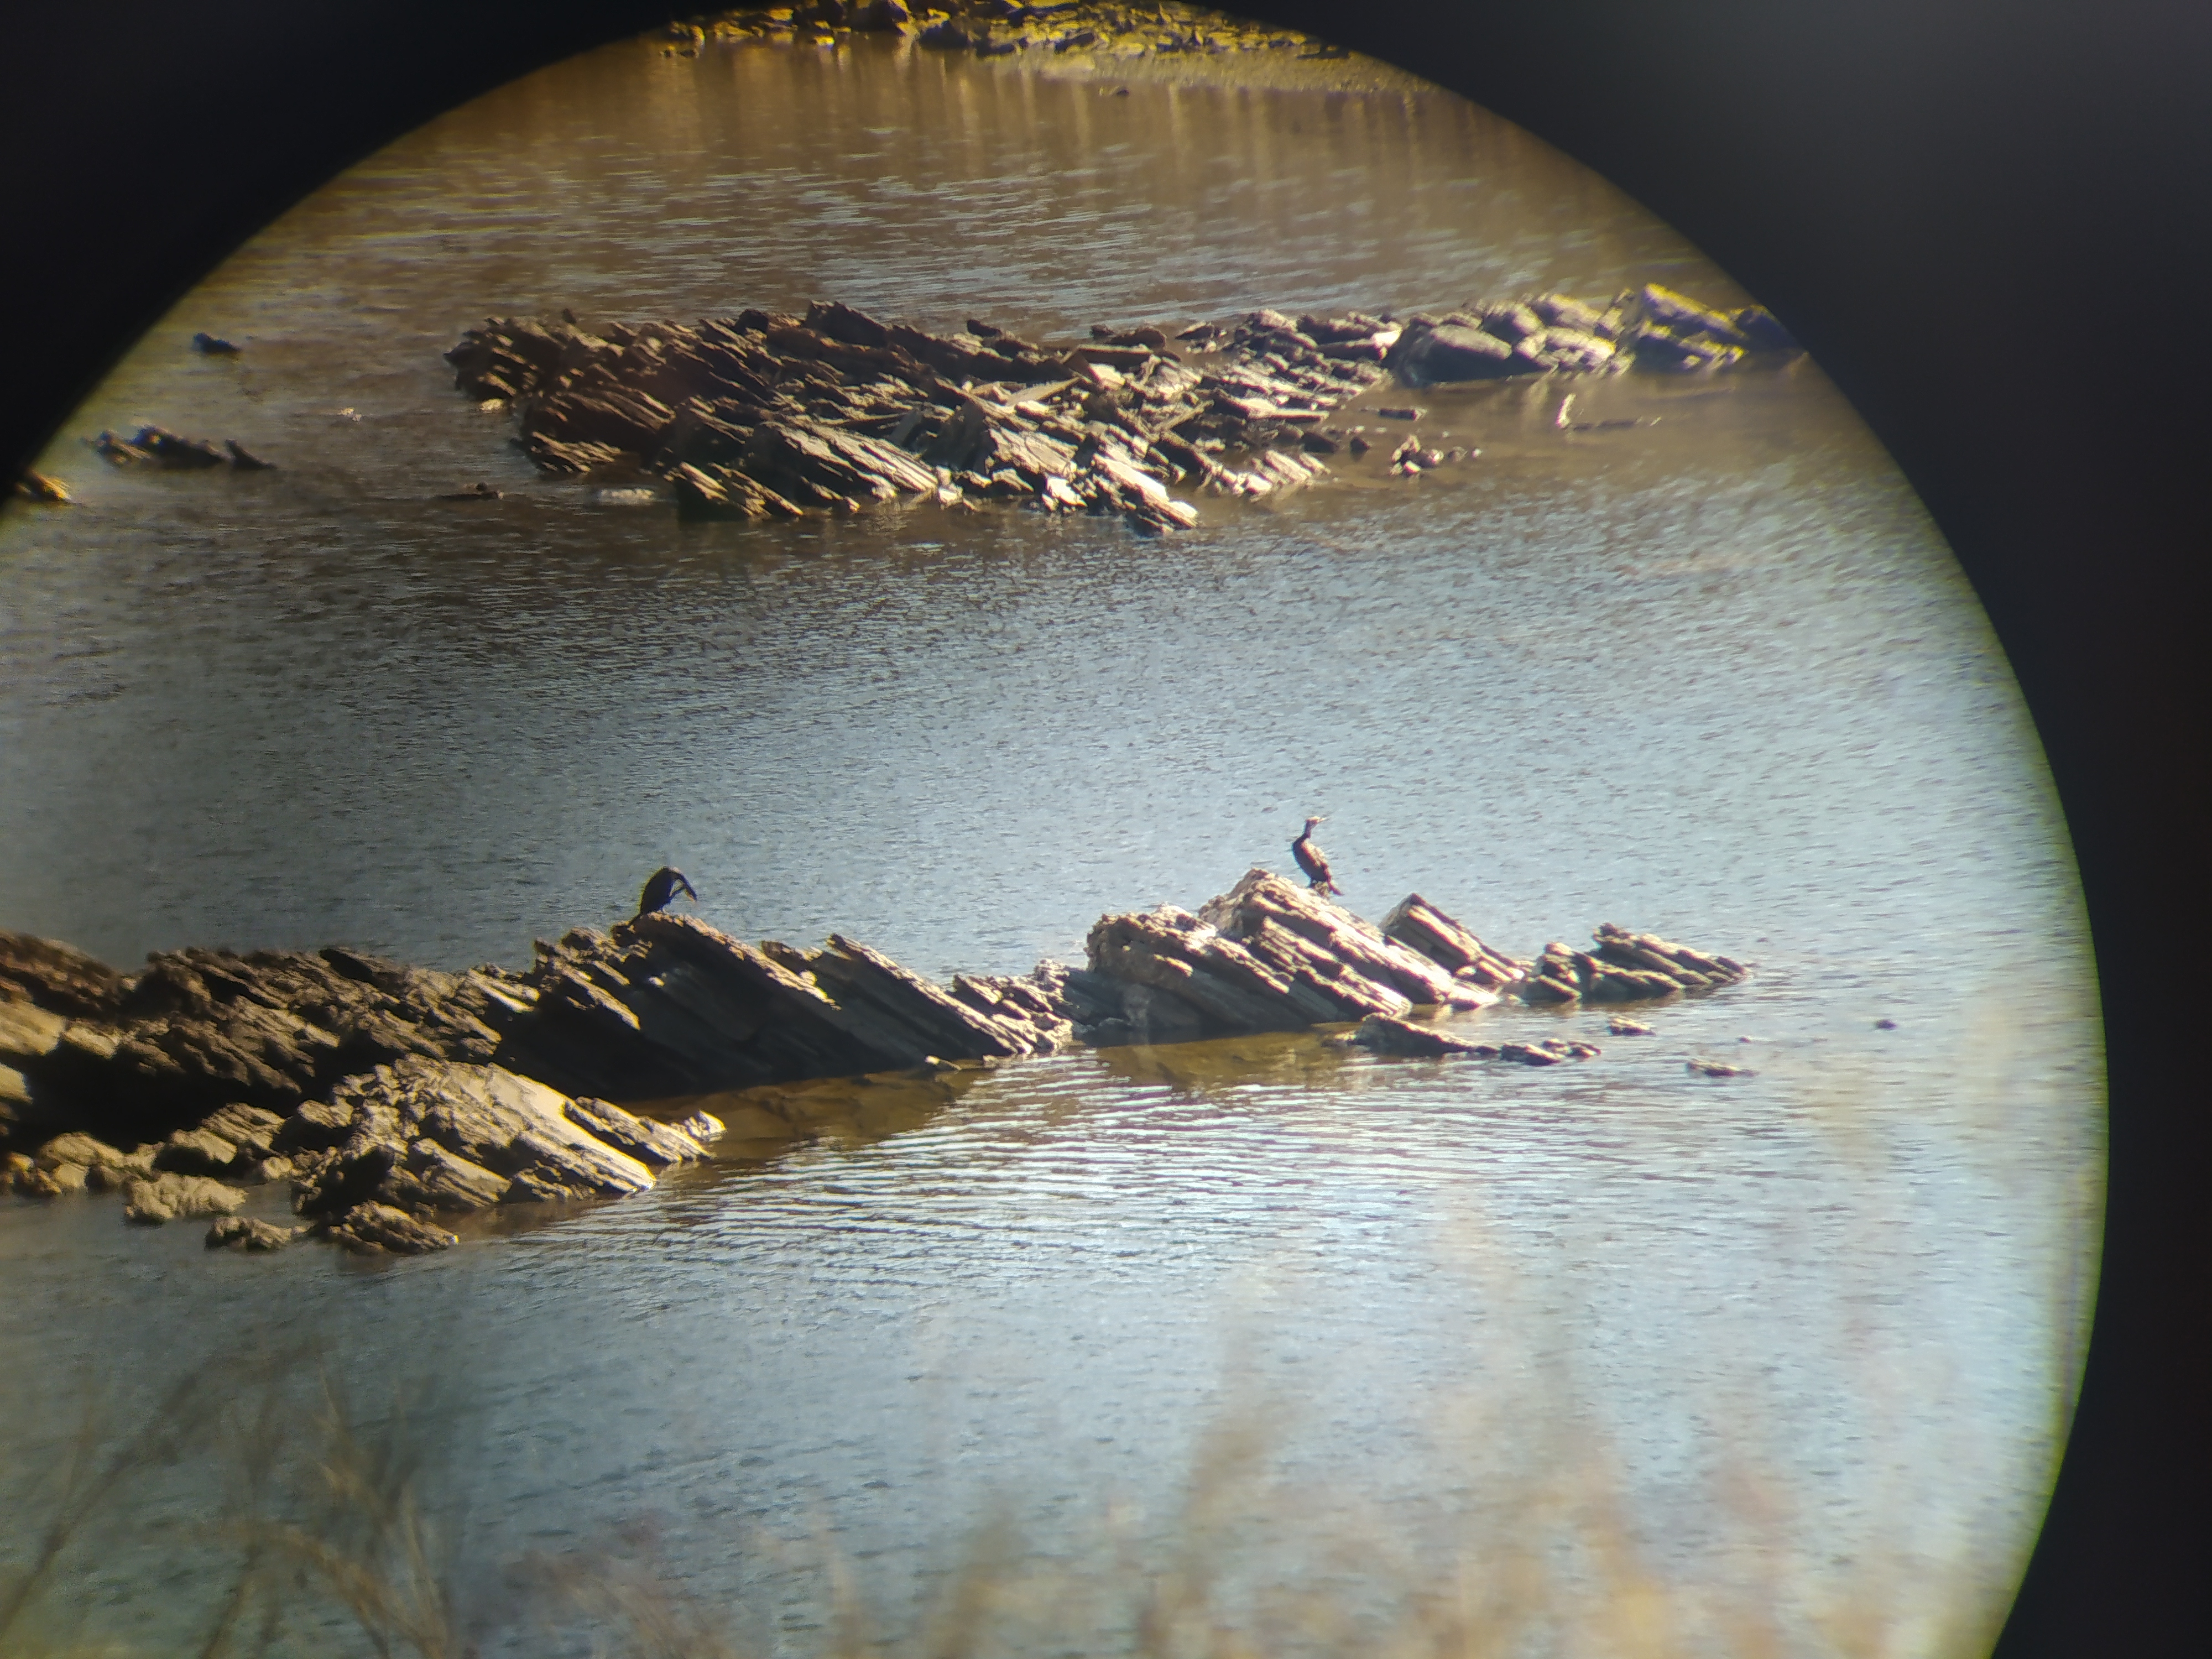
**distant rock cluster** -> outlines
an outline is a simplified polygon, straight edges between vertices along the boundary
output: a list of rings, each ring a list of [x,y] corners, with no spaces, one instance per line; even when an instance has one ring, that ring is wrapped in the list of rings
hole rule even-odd
[[[1723,313],[1657,284],[1647,284],[1601,307],[1553,293],[1523,301],[1497,301],[1437,318],[1417,315],[1407,320],[1386,361],[1402,382],[1413,386],[1549,373],[1596,374],[1634,368],[1674,373],[1726,368],[1756,353],[1794,353],[1801,349],[1770,312],[1755,306]]]
[[[663,911],[541,943],[529,968],[436,973],[331,946],[316,952],[183,951],[156,953],[132,976],[56,942],[0,933],[0,1182],[29,1196],[118,1191],[132,1222],[210,1217],[210,1246],[267,1251],[312,1235],[361,1252],[411,1253],[454,1242],[443,1219],[506,1205],[623,1196],[708,1155],[724,1127],[697,1100],[745,1090],[744,1108],[805,1132],[803,1107],[770,1085],[864,1076],[927,1079],[1087,1045],[1170,1042],[1227,1035],[1353,1024],[1337,1042],[1384,1054],[1474,1057],[1545,1066],[1597,1053],[1572,1041],[1488,1045],[1436,1022],[1516,995],[1532,1002],[1627,1000],[1708,990],[1744,977],[1740,963],[1607,925],[1589,953],[1553,944],[1532,963],[1498,951],[1420,895],[1409,895],[1377,926],[1279,874],[1256,868],[1194,913],[1173,906],[1103,916],[1090,932],[1082,968],[1047,962],[1024,976],[957,975],[944,987],[840,934],[816,950],[739,940],[693,915]],[[253,1187],[289,1183],[296,1226],[238,1214]],[[616,1103],[672,1102],[653,1116]]]
[[[1236,19],[1176,0],[1139,5],[1110,3],[1110,0],[1060,0],[1059,3],[1027,4],[1017,0],[805,0],[799,4],[730,8],[708,17],[668,25],[669,52],[693,55],[710,40],[782,40],[826,46],[854,34],[908,36],[927,49],[992,58],[1030,52],[1059,59],[1079,54],[1113,58],[1288,51],[1307,57],[1343,58],[1345,52],[1291,31]]]
[[[1600,308],[1555,294],[1400,323],[1363,313],[1294,317],[1270,309],[1184,329],[1093,327],[1086,342],[1041,345],[979,319],[950,336],[883,320],[840,302],[815,301],[804,315],[752,310],[690,325],[489,319],[447,352],[462,392],[515,411],[520,444],[543,471],[567,477],[609,468],[664,478],[688,514],[740,518],[792,517],[902,499],[1119,514],[1142,532],[1190,526],[1199,509],[1174,490],[1255,497],[1313,482],[1328,471],[1325,457],[1370,446],[1331,417],[1392,372],[1409,386],[1542,374],[1727,368],[1753,350],[1792,349],[1771,317],[1755,307],[1727,316],[1653,285]],[[1407,476],[1462,458],[1406,441],[1390,458],[1392,471]]]
[[[465,393],[514,407],[521,446],[543,471],[573,476],[601,468],[637,469],[670,482],[684,510],[697,515],[766,518],[931,496],[947,505],[1015,501],[1042,510],[1118,514],[1145,532],[1191,526],[1198,511],[1170,487],[1251,496],[1309,483],[1327,470],[1305,443],[1338,408],[1379,380],[1389,326],[1374,319],[1302,319],[1257,312],[1231,327],[1186,331],[1186,348],[1206,347],[1205,362],[1194,367],[1159,329],[1094,329],[1088,342],[1046,348],[981,320],[952,335],[933,335],[833,302],[815,302],[803,316],[750,311],[688,326],[490,319],[447,353]]]

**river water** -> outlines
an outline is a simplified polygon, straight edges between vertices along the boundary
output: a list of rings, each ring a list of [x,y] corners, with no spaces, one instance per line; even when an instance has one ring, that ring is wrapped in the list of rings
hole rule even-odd
[[[611,46],[492,94],[369,160],[265,231],[148,335],[42,461],[82,502],[0,520],[0,921],[126,962],[174,945],[353,945],[441,966],[526,959],[531,937],[617,916],[653,865],[680,864],[720,926],[807,944],[838,929],[934,975],[1076,958],[1098,914],[1218,893],[1319,812],[1350,905],[1373,917],[1414,890],[1518,953],[1613,920],[1753,962],[1752,981],[1611,1037],[1601,1014],[1490,1011],[1488,1032],[1595,1039],[1601,1059],[1549,1071],[1343,1059],[1308,1036],[1078,1054],[831,1116],[823,1140],[771,1159],[732,1157],[619,1205],[481,1224],[454,1252],[366,1271],[318,1250],[210,1260],[194,1231],[125,1230],[107,1201],[0,1205],[9,1359],[0,1376],[0,1569],[21,1559],[86,1398],[121,1425],[194,1366],[303,1343],[379,1423],[405,1397],[465,1622],[493,1652],[541,1639],[511,1583],[517,1560],[609,1547],[778,1653],[816,1650],[839,1559],[883,1641],[913,1639],[967,1563],[1050,1594],[1018,1650],[1118,1653],[1136,1644],[1128,1589],[1164,1563],[1218,1568],[1216,1618],[1257,1629],[1287,1591],[1384,1623],[1466,1578],[1510,1650],[1573,1652],[1617,1617],[1702,1651],[1958,1654],[1985,1646],[2032,1544],[2072,1398],[2094,1280],[2104,1146],[2094,981],[2072,859],[2031,722],[1974,596],[1906,484],[1815,366],[1421,392],[1423,429],[1482,455],[1413,482],[1365,469],[1269,505],[1206,501],[1195,532],[1140,541],[1111,521],[904,508],[792,526],[705,525],[532,474],[500,415],[462,400],[438,354],[485,314],[688,319],[828,297],[941,330],[977,315],[1032,337],[1273,307],[1410,310],[1551,287],[1597,299],[1645,280],[1744,303],[1692,247],[1574,162],[1455,97],[1378,73],[1333,90],[1042,71],[869,42],[855,49]],[[228,1542],[210,1527],[215,1473],[155,1471],[40,1616],[85,1638],[167,1652],[204,1624]],[[278,471],[165,477],[106,469],[77,441],[145,421],[243,441]],[[432,500],[481,477],[508,492],[495,504]],[[241,343],[234,361],[191,353],[199,329]]]

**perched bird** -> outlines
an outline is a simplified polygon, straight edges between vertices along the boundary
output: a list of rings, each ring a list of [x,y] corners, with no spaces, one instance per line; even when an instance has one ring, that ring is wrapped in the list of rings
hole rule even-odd
[[[1340,894],[1340,889],[1334,883],[1326,854],[1311,839],[1314,829],[1325,819],[1321,816],[1307,817],[1302,834],[1291,844],[1291,850],[1299,867],[1310,878],[1310,890],[1329,894]]]
[[[682,872],[670,866],[662,866],[649,877],[641,890],[637,915],[639,918],[660,910],[669,904],[679,890],[696,902],[698,896]]]

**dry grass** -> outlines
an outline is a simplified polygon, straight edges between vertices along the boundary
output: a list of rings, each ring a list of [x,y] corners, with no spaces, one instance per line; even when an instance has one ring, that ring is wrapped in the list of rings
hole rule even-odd
[[[197,1376],[164,1396],[142,1431],[105,1443],[92,1414],[54,1474],[48,1518],[26,1563],[0,1583],[0,1654],[51,1659],[125,1651],[88,1645],[48,1613],[70,1600],[67,1568],[75,1551],[98,1549],[145,1479],[177,1466],[191,1442],[223,1474],[209,1534],[228,1555],[187,1650],[204,1658],[361,1651],[387,1659],[473,1659],[481,1650],[647,1659],[752,1659],[805,1650],[823,1659],[975,1659],[1106,1651],[1142,1659],[1282,1659],[1297,1655],[1422,1659],[1771,1659],[1798,1652],[1879,1659],[1903,1651],[1875,1610],[1796,1608],[1778,1559],[1729,1593],[1665,1581],[1641,1558],[1620,1510],[1620,1480],[1601,1455],[1536,1458],[1553,1472],[1484,1504],[1512,1517],[1482,1544],[1418,1538],[1336,1493],[1296,1491],[1270,1462],[1276,1413],[1240,1406],[1200,1446],[1171,1525],[1148,1529],[1133,1510],[1109,1508],[1087,1547],[1041,1561],[1005,1516],[984,1525],[919,1624],[891,1636],[871,1613],[859,1573],[833,1550],[755,1540],[754,1547],[817,1569],[826,1613],[809,1646],[737,1637],[732,1611],[702,1605],[645,1560],[586,1551],[510,1565],[509,1618],[481,1632],[459,1613],[453,1540],[422,1502],[428,1456],[403,1409],[368,1424],[327,1376],[307,1399],[286,1375],[230,1368]],[[1776,1526],[1771,1504],[1746,1479],[1735,1484],[1747,1541]]]

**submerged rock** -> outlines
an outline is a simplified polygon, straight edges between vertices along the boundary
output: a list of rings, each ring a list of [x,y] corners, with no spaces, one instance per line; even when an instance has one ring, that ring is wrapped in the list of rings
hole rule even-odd
[[[283,1248],[312,1230],[305,1226],[286,1227],[258,1219],[232,1216],[220,1218],[212,1224],[204,1243],[207,1249],[233,1248],[256,1253],[264,1253]]]
[[[124,1186],[125,1221],[143,1224],[161,1224],[172,1220],[204,1215],[227,1215],[244,1205],[246,1194],[241,1190],[207,1177],[169,1173],[147,1179],[133,1178]]]
[[[1456,1037],[1432,1026],[1385,1015],[1368,1015],[1345,1040],[1347,1044],[1364,1048],[1382,1054],[1416,1057],[1439,1057],[1450,1055],[1496,1056],[1498,1048]]]
[[[1704,1059],[1694,1058],[1686,1061],[1686,1068],[1694,1074],[1717,1079],[1756,1075],[1751,1069],[1729,1063]]]

